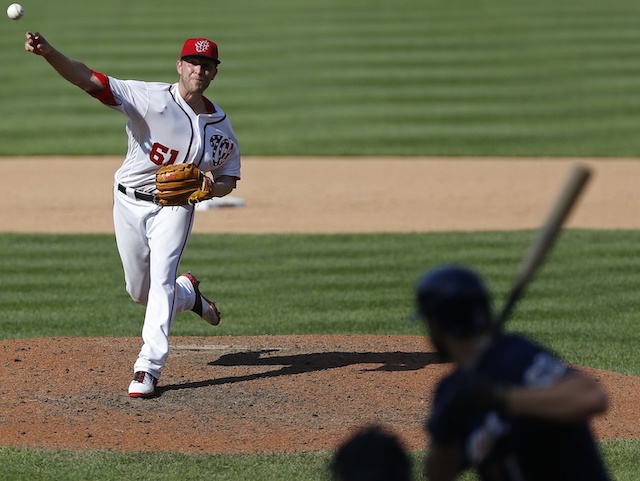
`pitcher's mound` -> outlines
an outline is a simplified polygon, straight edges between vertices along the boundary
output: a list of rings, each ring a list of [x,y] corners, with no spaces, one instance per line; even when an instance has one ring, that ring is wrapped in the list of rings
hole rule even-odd
[[[11,340],[0,342],[0,373],[1,385],[0,445],[71,449],[158,450],[178,452],[285,452],[332,450],[358,426],[376,421],[394,430],[411,450],[424,449],[426,440],[421,426],[428,413],[433,385],[450,367],[439,362],[422,336],[322,336],[190,337],[172,337],[172,351],[159,384],[159,395],[152,399],[130,399],[126,392],[140,345],[139,338],[70,338]],[[640,430],[633,408],[640,393],[640,378],[591,369],[587,371],[601,381],[610,393],[612,409],[593,424],[598,438],[638,438]]]

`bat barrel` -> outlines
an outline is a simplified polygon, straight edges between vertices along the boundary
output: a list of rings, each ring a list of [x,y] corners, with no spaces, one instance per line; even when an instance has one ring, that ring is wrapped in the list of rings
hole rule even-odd
[[[525,255],[521,264],[514,284],[503,308],[496,320],[496,328],[501,327],[510,316],[517,302],[524,294],[528,285],[537,271],[543,263],[546,256],[551,249],[564,223],[591,175],[591,169],[583,163],[578,162],[573,167],[558,197],[552,206],[545,222],[538,230]]]

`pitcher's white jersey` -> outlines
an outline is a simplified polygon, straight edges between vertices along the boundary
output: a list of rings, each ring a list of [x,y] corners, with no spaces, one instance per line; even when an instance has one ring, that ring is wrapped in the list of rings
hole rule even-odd
[[[163,164],[192,163],[205,172],[212,172],[214,178],[221,176],[240,178],[240,154],[237,139],[225,114],[219,107],[203,97],[208,113],[196,114],[180,95],[177,84],[121,80],[93,72],[105,88],[93,96],[104,104],[127,115],[128,151],[122,164],[115,174],[114,191],[114,226],[117,247],[122,261],[127,291],[134,301],[146,306],[142,335],[143,344],[133,372],[146,372],[158,379],[169,352],[168,336],[176,313],[192,309],[197,295],[194,285],[184,276],[177,280],[177,271],[193,225],[195,210],[191,205],[163,207],[156,203],[152,194],[156,191],[155,174]]]
[[[225,175],[240,179],[240,153],[237,139],[225,112],[218,106],[204,97],[209,113],[196,114],[178,93],[178,84],[121,80],[94,72],[106,88],[96,97],[106,105],[124,114],[129,118],[126,128],[128,139],[128,152],[122,165],[115,174],[115,181],[131,188],[149,192],[155,191],[155,174],[160,166],[178,163],[193,163],[204,172],[212,172],[214,177]]]

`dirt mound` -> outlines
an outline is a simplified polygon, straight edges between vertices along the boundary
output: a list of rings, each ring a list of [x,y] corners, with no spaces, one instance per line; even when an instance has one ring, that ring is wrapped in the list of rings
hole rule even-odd
[[[180,452],[285,452],[331,450],[354,428],[367,422],[381,422],[397,431],[410,449],[424,449],[425,439],[421,426],[427,414],[432,386],[450,367],[437,361],[423,336],[326,336],[184,337],[172,338],[172,352],[159,385],[159,397],[144,400],[128,398],[126,389],[131,376],[130,363],[138,354],[138,338],[67,338],[0,341],[0,377],[2,381],[0,439],[2,445],[76,449],[157,450]],[[613,407],[593,424],[600,439],[640,437],[640,426],[632,411],[640,392],[640,378],[588,369],[609,390]]]

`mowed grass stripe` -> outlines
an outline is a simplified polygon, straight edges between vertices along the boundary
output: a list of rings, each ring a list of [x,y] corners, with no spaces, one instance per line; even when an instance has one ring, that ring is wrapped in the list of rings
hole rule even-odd
[[[194,235],[180,268],[194,272],[218,302],[226,321],[213,331],[196,316],[183,315],[173,328],[173,335],[236,335],[344,333],[424,335],[422,325],[406,321],[413,308],[413,285],[425,268],[444,262],[463,262],[478,268],[489,280],[498,307],[507,294],[532,232],[509,232],[357,235]],[[510,327],[529,333],[559,351],[571,362],[636,375],[640,375],[640,360],[636,354],[640,338],[636,325],[635,298],[640,285],[640,259],[636,254],[640,233],[628,231],[570,231],[565,232],[513,317]],[[1,338],[92,335],[138,336],[144,310],[130,300],[124,290],[120,265],[112,236],[37,236],[0,234],[0,246],[6,254],[0,271],[2,315],[0,329]]]
[[[0,43],[8,54],[7,60],[21,67],[3,73],[6,84],[0,132],[7,141],[0,146],[0,154],[123,154],[124,117],[108,111],[54,75],[46,64],[22,52],[23,29],[34,26],[46,33],[65,52],[86,61],[92,67],[120,77],[168,81],[176,80],[173,65],[181,40],[198,32],[218,38],[224,62],[211,94],[231,116],[245,154],[270,155],[594,155],[631,156],[640,150],[640,139],[628,134],[638,129],[637,104],[626,100],[640,97],[637,62],[640,8],[631,0],[614,0],[606,4],[579,1],[526,3],[497,0],[482,3],[405,0],[398,2],[336,2],[277,0],[266,5],[254,0],[235,2],[213,12],[206,2],[195,0],[191,14],[177,15],[177,7],[167,0],[156,2],[152,11],[126,3],[128,14],[124,20],[116,11],[122,1],[84,11],[65,1],[54,7],[43,0],[34,0],[25,19],[0,32]],[[42,129],[34,142],[29,112],[36,110],[53,129]]]

